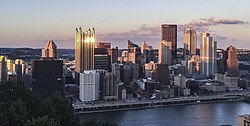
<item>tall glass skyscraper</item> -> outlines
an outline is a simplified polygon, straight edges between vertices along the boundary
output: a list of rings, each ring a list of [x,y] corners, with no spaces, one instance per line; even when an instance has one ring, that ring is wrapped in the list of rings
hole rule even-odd
[[[238,74],[238,63],[237,54],[237,50],[234,46],[230,45],[227,49],[228,55],[227,54],[228,58],[226,62],[228,63],[226,64],[227,68],[228,74],[232,76],[237,76]]]
[[[173,61],[176,60],[177,56],[177,25],[174,25],[162,24],[161,28],[161,32],[162,40],[169,41],[167,42],[172,42],[172,49],[171,47],[172,51],[172,63],[174,63]]]
[[[201,74],[207,75],[209,77],[216,73],[216,68],[217,62],[216,64],[217,50],[217,42],[212,39],[214,38],[209,36],[211,35],[208,33],[201,33],[200,36],[200,61],[201,65],[200,66],[200,70]]]
[[[92,31],[90,28],[88,31],[84,32],[82,31],[81,26],[78,30],[76,27],[75,36],[75,71],[78,73],[83,73],[84,70],[94,70],[94,55],[95,37],[95,30],[93,27]]]
[[[184,35],[184,54],[187,55],[195,55],[196,53],[196,48],[197,44],[196,46],[197,40],[197,36],[196,31],[189,28],[187,28],[186,30],[185,28]]]

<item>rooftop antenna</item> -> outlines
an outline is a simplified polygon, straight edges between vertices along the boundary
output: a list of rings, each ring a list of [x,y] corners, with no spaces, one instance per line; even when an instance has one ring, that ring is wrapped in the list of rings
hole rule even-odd
[[[51,34],[50,40],[52,40],[52,31]]]

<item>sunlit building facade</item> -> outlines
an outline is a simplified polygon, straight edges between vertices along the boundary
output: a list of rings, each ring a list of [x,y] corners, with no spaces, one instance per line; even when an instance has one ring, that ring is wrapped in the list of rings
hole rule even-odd
[[[227,48],[228,55],[227,62],[226,67],[227,65],[227,71],[230,76],[237,76],[238,74],[238,64],[237,53],[237,49],[233,46],[232,45]]]
[[[49,40],[47,44],[46,44],[42,50],[42,58],[45,59],[58,59],[58,55],[57,46],[53,41],[54,40]]]
[[[197,36],[196,31],[189,28],[187,28],[186,30],[185,28],[184,35],[184,54],[187,55],[195,55],[196,53],[196,48],[197,44],[196,46],[197,40]]]
[[[147,50],[148,48],[148,46],[146,42],[144,41],[141,46],[141,53],[144,54],[144,50]]]
[[[85,70],[93,70],[94,68],[94,56],[95,38],[95,30],[93,27],[92,31],[90,28],[88,31],[84,32],[82,31],[81,26],[78,30],[76,27],[75,36],[75,70],[77,73],[81,73]]]
[[[141,48],[137,45],[132,42],[133,41],[128,40],[128,61],[131,61],[132,63],[141,64]]]
[[[172,42],[168,42],[168,41],[163,40],[159,42],[158,47],[159,50],[158,55],[158,60],[159,64],[166,64],[171,65],[172,63],[172,55],[173,57],[172,52]]]
[[[7,81],[7,66],[6,57],[4,56],[0,56],[0,81]]]
[[[211,35],[208,33],[201,33],[200,36],[200,65],[200,73],[209,76],[211,76],[216,73],[216,68],[217,64],[216,62],[217,52],[216,54],[217,46],[217,42],[212,39],[214,38],[209,36]]]
[[[190,60],[188,60],[188,74],[198,74],[200,70],[200,59],[199,55],[192,55],[192,56]]]

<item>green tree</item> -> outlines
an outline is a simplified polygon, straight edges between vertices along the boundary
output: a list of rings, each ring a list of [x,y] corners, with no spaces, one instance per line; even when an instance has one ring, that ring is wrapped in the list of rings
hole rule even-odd
[[[91,121],[87,121],[83,123],[82,122],[82,126],[118,126],[118,125],[113,123],[107,122],[100,122],[102,121],[97,122],[96,120],[89,120]]]
[[[57,93],[46,99],[41,99],[36,95],[28,88],[23,84],[18,84],[14,82],[10,82],[6,82],[0,83],[0,126],[80,126],[78,117],[74,114],[74,110],[72,106],[69,101],[60,95],[60,93]],[[84,126],[115,126],[117,125],[107,122],[97,122],[93,120],[81,124]]]
[[[39,109],[31,103],[35,103],[39,104],[39,98],[35,97],[31,91],[22,84],[17,84],[13,82],[5,82],[0,84],[0,124],[1,126],[18,125],[22,125],[27,119],[33,117],[32,112],[33,112]]]
[[[74,111],[73,108],[69,102],[63,97],[59,94],[56,94],[46,99],[41,99],[36,95],[29,89],[22,84],[18,84],[14,82],[5,82],[0,84],[0,125],[3,126],[15,126],[24,125],[24,123],[28,120],[37,119],[41,120],[41,119],[37,117],[43,117],[47,116],[48,119],[53,119],[57,122],[62,126],[78,126],[79,122],[78,117],[74,115]]]
[[[41,105],[41,111],[42,115],[48,115],[49,118],[54,118],[63,126],[75,126],[79,125],[79,121],[77,117],[77,116],[74,115],[74,110],[72,106],[69,101],[64,98],[59,94],[61,93],[55,93],[50,97],[44,100]]]
[[[7,110],[1,111],[0,118],[0,124],[3,125],[21,125],[25,122],[28,117],[28,112],[26,111],[26,107],[24,102],[20,99],[16,101],[11,101],[9,108],[5,109]]]
[[[60,124],[56,121],[54,121],[56,120],[52,118],[48,118],[48,116],[43,116],[45,117],[32,118],[32,119],[27,121],[24,125],[25,126],[60,126]]]

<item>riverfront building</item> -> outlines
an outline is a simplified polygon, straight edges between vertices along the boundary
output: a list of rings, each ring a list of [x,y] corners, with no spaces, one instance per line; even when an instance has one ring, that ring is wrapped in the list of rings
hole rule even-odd
[[[183,75],[179,74],[178,76],[175,76],[174,81],[174,85],[176,85],[182,88],[186,88],[186,77]]]
[[[92,101],[99,100],[100,81],[100,75],[97,71],[93,70],[89,71],[85,71],[82,73],[80,73],[80,81],[79,92],[79,96],[80,100],[84,102],[88,102]]]
[[[104,96],[104,100],[117,100],[118,98],[118,86],[116,78],[116,75],[110,72],[107,72],[103,77],[103,86],[104,88],[102,90]]]

